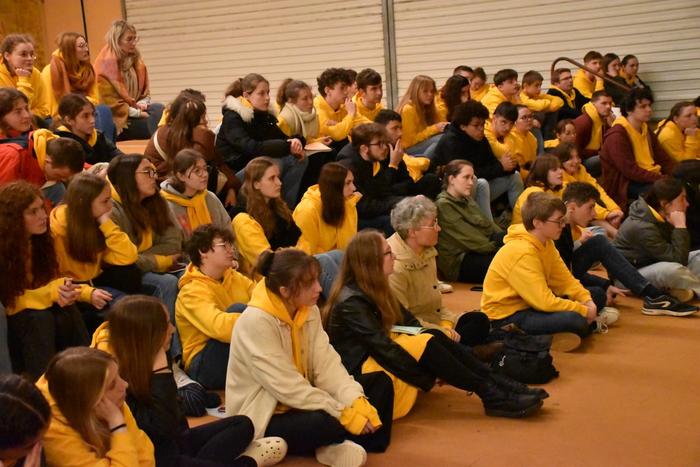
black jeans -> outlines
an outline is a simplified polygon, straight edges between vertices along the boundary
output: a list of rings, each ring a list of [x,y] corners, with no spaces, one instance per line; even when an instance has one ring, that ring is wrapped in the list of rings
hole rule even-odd
[[[362,385],[369,401],[377,410],[383,426],[374,433],[365,435],[350,435],[337,419],[322,410],[310,411],[293,410],[283,414],[272,415],[264,436],[277,436],[282,438],[287,442],[289,455],[312,455],[317,448],[350,440],[359,444],[369,451],[374,452],[384,452],[390,441],[393,412],[393,386],[390,378],[384,372],[376,372],[358,376],[357,379]]]
[[[246,449],[253,439],[254,433],[254,428],[250,418],[243,416],[234,416],[186,430],[179,438],[180,454],[177,458],[176,466],[211,467],[227,466],[246,467],[257,467],[256,461],[249,457],[241,457],[237,459]]]
[[[490,254],[470,253],[465,254],[461,263],[458,279],[459,282],[482,284],[489,267],[496,253]]]
[[[442,334],[433,334],[433,338],[428,341],[426,348],[418,362],[421,368],[457,388],[467,391],[476,391],[490,375],[490,370],[488,366],[478,360],[468,348],[453,341]]]
[[[90,345],[90,338],[77,307],[73,305],[62,308],[56,304],[43,310],[26,309],[7,318],[8,326],[8,339],[11,362],[15,372],[28,374],[33,381],[37,380],[44,372],[50,360],[56,353],[69,347]]]
[[[163,103],[151,103],[146,111],[148,115],[148,118],[128,118],[128,126],[124,128],[122,132],[117,137],[117,141],[136,140],[148,140],[156,130],[164,109]]]
[[[467,346],[472,346],[485,344],[488,340],[490,332],[490,320],[486,314],[478,311],[464,313],[457,321],[454,328],[457,333],[461,336],[460,343]]]

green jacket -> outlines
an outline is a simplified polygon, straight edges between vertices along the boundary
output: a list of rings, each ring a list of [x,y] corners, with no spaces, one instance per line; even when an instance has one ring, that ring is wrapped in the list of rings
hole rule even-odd
[[[621,226],[613,243],[616,248],[637,268],[643,267],[658,262],[673,262],[687,265],[690,245],[690,236],[688,230],[675,228],[668,222],[660,221],[656,218],[643,198],[639,198],[631,204],[628,216]]]
[[[439,194],[436,203],[438,210],[438,219],[441,229],[437,246],[438,255],[437,266],[443,278],[449,281],[454,281],[458,279],[460,266],[465,254],[470,253],[488,254],[496,252],[498,248],[495,242],[491,241],[491,236],[501,230],[495,223],[484,216],[475,201],[470,198],[457,199],[444,191]]]

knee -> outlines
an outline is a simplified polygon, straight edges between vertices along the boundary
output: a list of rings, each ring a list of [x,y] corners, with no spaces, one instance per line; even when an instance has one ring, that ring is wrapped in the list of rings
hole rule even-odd
[[[330,435],[332,431],[339,430],[343,430],[343,428],[339,421],[324,411],[320,410],[316,410],[309,413],[306,421],[306,425],[311,432],[317,432],[319,433],[326,432]]]
[[[522,178],[518,172],[515,172],[509,176],[510,180],[511,187],[514,189],[518,189],[523,190],[524,186]]]

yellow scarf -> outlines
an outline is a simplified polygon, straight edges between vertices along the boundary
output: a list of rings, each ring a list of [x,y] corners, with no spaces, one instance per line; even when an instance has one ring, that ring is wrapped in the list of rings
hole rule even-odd
[[[639,167],[649,172],[661,173],[661,168],[654,160],[648,137],[648,127],[646,123],[642,123],[642,132],[640,133],[633,127],[625,117],[621,116],[615,120],[614,125],[620,125],[625,129],[632,145],[636,162]]]
[[[619,72],[619,76],[623,78],[627,84],[628,86],[632,87],[635,85],[636,81],[636,77],[631,77],[626,74],[623,68],[621,68]]]
[[[666,219],[659,214],[653,207],[649,206],[648,207],[655,219],[662,223],[666,223]]]
[[[97,133],[96,129],[93,129],[92,133],[87,141],[90,147],[94,147],[96,143],[97,137]],[[64,125],[60,125],[57,130],[60,131],[68,132],[73,133],[73,131],[68,128]]]
[[[48,141],[59,137],[47,129],[39,129],[32,132],[33,146],[34,152],[37,158],[37,161],[42,170],[44,169],[46,161],[46,154],[47,145]]]
[[[548,149],[551,148],[555,148],[559,146],[560,142],[558,138],[554,138],[556,139],[549,140],[545,140],[544,143],[544,147]]]
[[[567,106],[571,108],[575,108],[575,91],[572,90],[570,93],[567,93],[557,86],[553,85],[551,85],[551,89],[552,88],[559,91],[564,97],[567,103]]]
[[[160,195],[165,199],[181,206],[186,207],[187,214],[191,230],[195,230],[198,226],[212,223],[211,218],[206,202],[207,191],[202,191],[196,194],[191,198],[187,198],[183,196],[179,196],[166,190],[162,190]]]
[[[603,122],[601,118],[593,104],[589,102],[584,105],[582,109],[591,119],[593,123],[590,139],[585,149],[597,151],[601,148],[602,142],[602,134]]]
[[[309,315],[309,307],[301,307],[292,319],[281,298],[266,288],[266,280],[262,279],[254,288],[251,299],[248,304],[248,306],[259,308],[289,325],[291,330],[291,334],[294,363],[299,372],[304,378],[308,379],[308,370],[306,367],[306,362],[302,355],[302,347],[304,344],[304,338],[303,327]]]

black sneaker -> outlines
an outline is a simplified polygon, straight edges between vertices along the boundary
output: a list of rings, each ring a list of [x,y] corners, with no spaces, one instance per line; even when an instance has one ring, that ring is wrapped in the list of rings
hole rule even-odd
[[[679,300],[670,295],[665,294],[654,298],[649,297],[645,297],[642,309],[642,314],[655,316],[662,315],[674,316],[678,317],[687,316],[698,312],[698,307],[681,303]]]

